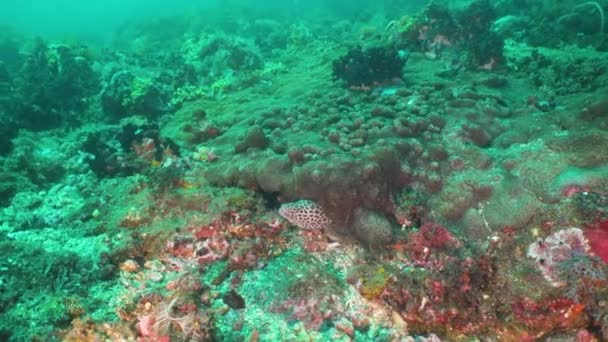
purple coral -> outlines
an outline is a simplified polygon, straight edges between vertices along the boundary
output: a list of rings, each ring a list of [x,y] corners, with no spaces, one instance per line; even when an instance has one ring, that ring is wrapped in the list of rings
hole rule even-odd
[[[305,229],[326,229],[331,225],[332,221],[327,216],[323,208],[313,201],[307,200],[299,200],[299,201],[283,204],[280,208],[278,213],[292,224]]]

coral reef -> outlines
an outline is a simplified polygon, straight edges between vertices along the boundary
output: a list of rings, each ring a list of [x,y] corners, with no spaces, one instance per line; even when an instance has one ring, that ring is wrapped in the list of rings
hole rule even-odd
[[[0,340],[224,341],[494,341],[570,340],[599,341],[608,339],[608,241],[607,68],[598,21],[603,3],[521,1],[443,1],[376,4],[366,9],[360,2],[312,0],[287,6],[262,3],[249,7],[236,0],[181,16],[145,18],[125,24],[107,44],[33,40],[2,30],[0,42]]]

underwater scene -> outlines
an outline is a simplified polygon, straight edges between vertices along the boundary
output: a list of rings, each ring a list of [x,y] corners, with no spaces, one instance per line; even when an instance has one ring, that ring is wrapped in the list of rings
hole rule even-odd
[[[445,341],[608,341],[608,55],[607,0],[306,0],[172,0],[81,1],[77,0],[5,0],[0,6],[0,341],[233,341],[237,342],[292,341],[430,342]]]

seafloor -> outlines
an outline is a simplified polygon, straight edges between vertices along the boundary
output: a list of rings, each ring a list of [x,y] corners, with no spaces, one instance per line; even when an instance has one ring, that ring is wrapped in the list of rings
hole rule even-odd
[[[354,19],[262,19],[244,14],[237,20],[202,20],[194,16],[157,19],[125,25],[110,47],[86,41],[48,41],[5,30],[0,38],[0,256],[0,341],[482,341],[608,341],[608,38],[598,20],[607,2],[530,7],[528,12],[515,11],[506,0],[493,7],[483,0],[471,5],[455,9],[432,4],[417,12],[363,15]]]

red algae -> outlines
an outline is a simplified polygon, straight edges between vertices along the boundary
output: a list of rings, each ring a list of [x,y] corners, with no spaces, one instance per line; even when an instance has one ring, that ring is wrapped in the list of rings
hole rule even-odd
[[[595,223],[589,226],[584,232],[585,237],[588,241],[591,251],[594,254],[600,258],[606,263],[608,263],[608,219],[602,219],[604,220],[599,220]]]

